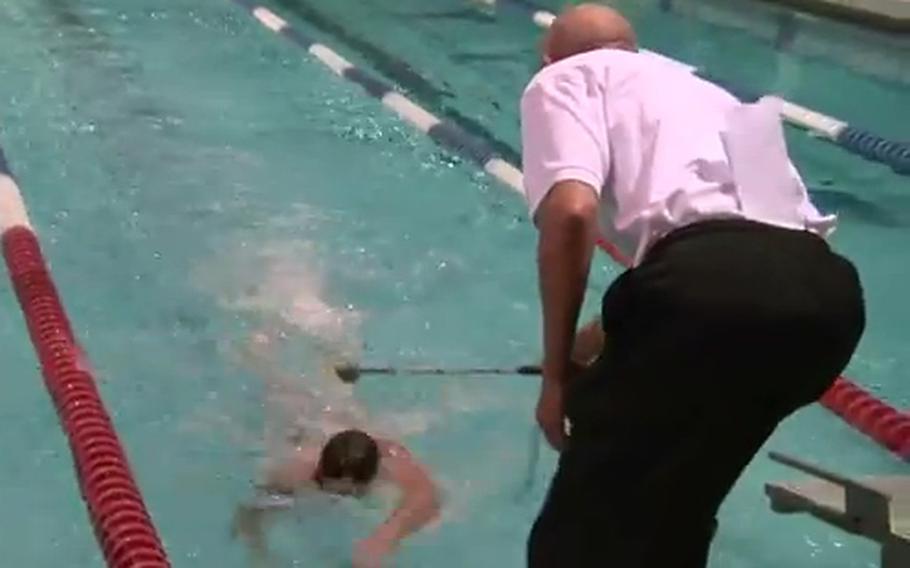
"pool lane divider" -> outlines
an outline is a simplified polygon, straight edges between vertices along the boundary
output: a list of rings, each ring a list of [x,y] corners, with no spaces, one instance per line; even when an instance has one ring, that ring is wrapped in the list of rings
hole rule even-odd
[[[0,227],[5,262],[39,362],[46,387],[56,409],[60,424],[68,439],[79,486],[99,545],[109,568],[162,568],[171,566],[129,467],[126,456],[96,386],[95,380],[84,353],[79,346],[42,253],[38,239],[29,221],[23,199],[3,152],[0,147]]]
[[[896,173],[910,176],[910,142],[901,142],[890,140],[863,129],[852,126],[843,121],[774,96],[781,102],[781,115],[786,122],[809,132],[813,135],[843,148],[866,159],[887,165]],[[685,63],[651,51],[651,54],[690,70],[703,78],[721,86],[745,102],[756,102],[762,95],[748,91]],[[556,17],[554,13],[534,8],[532,3],[525,1],[509,0],[514,4],[532,11],[532,20],[538,27],[546,29],[551,26]]]
[[[302,47],[336,74],[358,85],[420,131],[425,133],[441,146],[473,161],[482,167],[487,173],[518,193],[523,194],[522,172],[515,166],[498,157],[486,142],[472,136],[456,125],[438,118],[407,98],[385,82],[356,67],[330,48],[307,37],[286,21],[267,8],[244,0],[233,1],[248,10],[263,26]],[[880,401],[842,376],[822,401],[828,407],[847,422],[905,459],[910,460],[910,416],[895,409]],[[597,245],[618,263],[627,268],[631,262],[612,243],[600,238]]]
[[[910,413],[899,410],[882,401],[846,378],[840,376],[835,383],[822,397],[821,404],[840,417],[846,422],[910,463]]]
[[[358,68],[329,47],[317,42],[299,31],[269,9],[241,0],[234,1],[249,11],[263,26],[287,39],[305,50],[336,74],[361,87],[364,91],[443,147],[471,160],[491,175],[520,191],[521,185],[521,172],[500,157],[490,144],[469,134],[459,126],[449,121],[442,120],[401,94],[390,84]]]
[[[397,114],[401,118],[428,136],[440,146],[473,162],[494,178],[518,193],[523,194],[523,174],[517,167],[500,157],[491,145],[481,138],[473,136],[455,123],[439,118],[397,91],[392,85],[357,67],[329,47],[310,38],[268,8],[243,0],[233,1],[245,9],[266,28],[304,49],[335,74],[359,86],[369,95]],[[618,262],[627,261],[617,249],[608,243],[601,244]]]

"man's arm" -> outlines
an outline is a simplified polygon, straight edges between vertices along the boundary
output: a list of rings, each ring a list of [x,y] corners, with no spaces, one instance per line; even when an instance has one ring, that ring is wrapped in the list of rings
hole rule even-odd
[[[587,283],[596,236],[598,199],[594,189],[582,182],[570,180],[556,183],[538,209],[535,218],[539,230],[538,253],[538,267],[541,299],[543,311],[544,357],[544,380],[553,380],[562,384],[570,374],[578,319]]]
[[[538,249],[538,265],[544,339],[543,382],[536,412],[537,420],[549,443],[559,450],[564,441],[563,385],[573,373],[572,354],[580,308],[582,304],[596,238],[598,201],[610,168],[609,146],[604,138],[603,90],[592,75],[574,67],[539,74],[526,89],[521,102],[522,137],[525,195],[539,232]]]
[[[543,200],[537,210],[535,221],[540,232],[538,244],[538,266],[543,318],[544,353],[542,387],[536,410],[537,421],[549,444],[558,451],[562,449],[565,439],[565,415],[563,399],[564,387],[574,373],[575,365],[572,358],[577,322],[587,282],[597,229],[596,215],[598,202],[597,194],[593,187],[577,180],[567,180],[556,183]]]

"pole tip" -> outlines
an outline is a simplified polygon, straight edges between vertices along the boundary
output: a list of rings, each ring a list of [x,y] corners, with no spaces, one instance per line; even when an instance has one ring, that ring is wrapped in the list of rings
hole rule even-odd
[[[360,370],[356,365],[349,363],[344,363],[335,366],[334,369],[337,376],[342,382],[350,384],[356,383],[360,376]]]

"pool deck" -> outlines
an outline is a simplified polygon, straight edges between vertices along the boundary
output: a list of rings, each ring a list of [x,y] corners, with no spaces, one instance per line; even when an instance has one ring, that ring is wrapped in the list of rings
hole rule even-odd
[[[910,0],[763,0],[767,2],[787,5],[805,11],[840,20],[898,33],[910,31]]]

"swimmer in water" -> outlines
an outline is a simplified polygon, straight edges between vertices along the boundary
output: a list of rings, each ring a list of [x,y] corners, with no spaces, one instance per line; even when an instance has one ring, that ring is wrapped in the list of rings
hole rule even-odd
[[[355,427],[347,427],[327,438],[324,444],[306,440],[298,431],[290,441],[293,447],[288,454],[267,466],[257,487],[260,496],[251,502],[238,506],[231,531],[248,542],[258,566],[270,563],[265,534],[265,525],[275,514],[293,507],[294,496],[306,491],[321,491],[332,494],[357,498],[364,497],[379,483],[396,485],[400,492],[399,502],[389,516],[367,537],[355,545],[352,565],[356,568],[370,568],[382,566],[394,553],[401,541],[437,518],[440,506],[438,491],[427,470],[399,443],[376,436]],[[246,364],[272,384],[286,384],[293,379],[278,369],[271,359],[264,356],[263,347],[269,344],[269,337],[261,333],[256,335],[242,358]],[[334,427],[358,421],[330,407],[324,407],[320,419]]]

